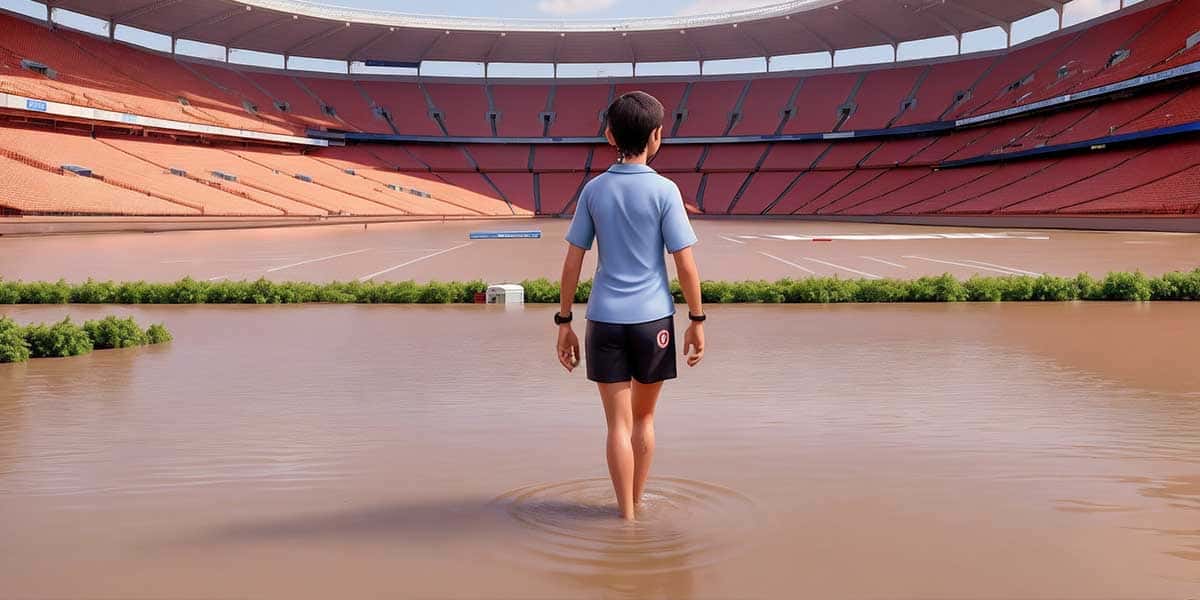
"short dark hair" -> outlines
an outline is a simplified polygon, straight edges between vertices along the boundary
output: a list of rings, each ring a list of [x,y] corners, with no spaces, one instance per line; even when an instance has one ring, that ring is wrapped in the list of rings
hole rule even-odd
[[[611,103],[606,113],[607,124],[617,145],[618,153],[623,157],[637,156],[645,152],[652,132],[663,124],[665,110],[663,105],[651,95],[641,91],[632,91],[623,94]]]

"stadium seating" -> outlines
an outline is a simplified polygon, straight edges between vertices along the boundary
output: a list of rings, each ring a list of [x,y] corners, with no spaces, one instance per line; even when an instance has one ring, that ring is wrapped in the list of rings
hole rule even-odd
[[[811,133],[834,131],[844,118],[841,112],[851,99],[851,95],[862,75],[854,73],[841,73],[843,74],[824,75],[805,78],[801,83],[795,102],[797,109],[792,113],[792,117],[784,126],[783,133],[788,134]]]
[[[493,137],[492,126],[488,118],[490,107],[485,86],[470,84],[428,84],[424,86],[432,101],[434,107],[440,114],[448,135],[454,136]]]
[[[444,132],[438,122],[430,116],[431,110],[424,90],[417,84],[394,82],[386,82],[379,80],[362,80],[357,82],[361,89],[390,115],[397,131],[410,135],[423,136],[442,136]]]
[[[799,74],[572,82],[568,80],[500,83],[279,72],[175,57],[65,29],[47,28],[16,17],[0,16],[0,92],[133,114],[251,131],[302,135],[306,129],[424,137],[589,138],[561,143],[461,143],[455,140],[377,141],[316,150],[192,137],[173,142],[155,131],[109,124],[89,133],[84,126],[10,114],[0,125],[0,163],[12,182],[1,186],[0,209],[7,213],[253,216],[360,215],[364,216],[570,214],[584,182],[610,166],[616,153],[594,140],[603,131],[603,111],[615,95],[640,88],[660,98],[666,111],[664,129],[677,142],[663,147],[651,166],[677,183],[690,210],[711,214],[926,215],[1177,213],[1200,210],[1193,186],[1200,164],[1195,140],[1187,136],[1066,154],[1024,156],[1034,150],[1159,129],[1200,122],[1200,88],[1194,80],[1129,90],[1117,96],[957,127],[948,121],[1003,110],[1200,60],[1200,50],[1185,48],[1187,38],[1200,30],[1200,0],[1174,0],[1130,8],[1120,14],[999,52],[967,57]],[[685,138],[776,135],[806,134],[806,140],[697,140]],[[53,78],[21,65],[28,58],[54,70]],[[92,169],[90,179],[62,171],[65,163]],[[930,124],[920,132],[887,129]]]
[[[202,214],[197,208],[163,199],[149,194],[113,185],[99,178],[78,176],[60,169],[53,169],[45,165],[36,165],[0,150],[0,205],[22,213],[60,215],[125,215],[148,216],[198,216]]]
[[[218,182],[187,178],[183,168],[177,169],[178,175],[105,144],[85,134],[66,133],[38,128],[2,128],[0,132],[0,146],[25,156],[48,164],[75,165],[87,168],[107,181],[143,190],[184,205],[195,206],[205,215],[250,216],[277,216],[291,214],[315,214],[311,208],[293,203],[282,203],[226,189]]]
[[[900,114],[904,108],[904,101],[908,99],[919,78],[926,69],[918,67],[870,71],[864,78],[861,90],[856,96],[857,100],[848,119],[843,123],[841,129],[846,130],[861,130],[886,129]]]
[[[326,108],[333,113],[329,116],[344,124],[339,128],[365,132],[389,134],[395,133],[362,90],[352,81],[343,79],[307,77],[295,79],[300,87],[317,100],[319,105]]]
[[[794,78],[759,78],[751,81],[735,123],[730,133],[734,135],[756,135],[776,133],[784,121],[784,112],[798,83]]]
[[[917,85],[912,102],[904,112],[893,122],[891,126],[904,126],[939,121],[956,103],[960,93],[965,92],[978,77],[980,73],[984,72],[998,59],[994,58],[983,58],[956,61],[932,65]]]
[[[674,135],[681,137],[724,136],[731,126],[735,113],[735,109],[745,90],[747,81],[733,81],[702,81],[693,83],[690,87],[684,109],[685,115]]]
[[[599,135],[602,125],[602,113],[609,103],[612,92],[612,85],[561,85],[553,87],[553,100],[551,104],[552,120],[548,134],[553,137],[583,137]]]
[[[497,135],[503,137],[540,137],[544,135],[546,123],[541,116],[548,112],[547,107],[551,87],[544,85],[495,85],[490,87],[490,93],[495,105]]]

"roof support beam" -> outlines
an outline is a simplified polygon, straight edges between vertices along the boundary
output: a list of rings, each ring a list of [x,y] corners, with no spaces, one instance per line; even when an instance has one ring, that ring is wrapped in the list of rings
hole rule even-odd
[[[174,37],[181,37],[196,29],[219,24],[240,15],[244,15],[247,11],[243,8],[237,8],[209,18],[189,24],[170,33]]]
[[[859,14],[847,8],[843,12],[851,15],[856,20],[877,33],[886,40],[890,45],[895,46],[900,43],[896,37],[884,30],[873,22]]]
[[[303,40],[298,44],[286,49],[285,54],[291,56],[297,52],[309,47],[315,43],[328,38],[348,28],[349,23],[337,24],[322,32]]]
[[[226,45],[228,47],[237,47],[237,44],[244,40],[255,36],[262,32],[270,29],[285,22],[294,20],[291,16],[284,15],[278,18],[253,28],[229,40]]]
[[[183,0],[159,0],[113,16],[113,22],[121,22],[137,18],[161,9],[180,3]]]
[[[984,12],[974,8],[957,3],[948,3],[944,5],[984,21],[996,27],[1000,27],[1007,32],[1011,30],[1011,24],[990,14]]]
[[[431,52],[443,41],[451,37],[451,32],[447,30],[443,35],[435,35],[427,47],[422,50],[418,57],[418,62],[423,62],[429,54]]]
[[[484,64],[484,75],[486,80],[487,75],[488,65],[489,64],[497,46],[507,35],[504,31],[494,35],[494,38],[483,55],[480,61]]]
[[[387,37],[396,30],[394,28],[390,28],[380,31],[382,32],[357,48],[352,49],[345,60],[348,62],[359,59],[366,51]]]
[[[797,20],[796,19],[795,24],[806,33],[821,44],[824,50],[832,54],[836,51],[835,46],[828,40]]]
[[[963,31],[951,24],[939,15],[931,11],[926,13],[929,18],[935,22],[949,33],[957,38],[961,38]]]

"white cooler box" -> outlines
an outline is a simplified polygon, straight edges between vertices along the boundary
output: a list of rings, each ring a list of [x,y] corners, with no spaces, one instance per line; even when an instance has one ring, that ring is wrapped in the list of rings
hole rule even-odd
[[[489,286],[486,292],[486,304],[524,304],[524,289],[521,285],[513,284],[499,284]]]

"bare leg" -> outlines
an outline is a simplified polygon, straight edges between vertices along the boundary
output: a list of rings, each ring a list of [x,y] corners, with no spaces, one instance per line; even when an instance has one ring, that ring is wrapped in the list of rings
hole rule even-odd
[[[631,445],[632,414],[631,405],[631,382],[608,384],[602,383],[598,384],[605,411],[608,429],[606,446],[608,466],[622,519],[630,520],[634,519],[634,504],[633,485],[635,464],[633,449]]]
[[[634,381],[632,385],[632,421],[631,442],[634,459],[633,495],[635,504],[640,504],[653,457],[655,446],[654,421],[654,411],[664,382],[649,384],[642,384]]]

